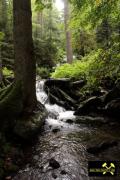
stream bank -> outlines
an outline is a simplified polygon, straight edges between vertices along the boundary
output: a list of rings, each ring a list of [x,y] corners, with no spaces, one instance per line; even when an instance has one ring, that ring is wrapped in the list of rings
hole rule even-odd
[[[91,177],[91,179],[88,175],[88,161],[93,160],[101,160],[105,161],[110,160],[120,160],[120,133],[119,131],[120,127],[119,123],[112,118],[108,117],[100,116],[93,114],[78,116],[74,115],[74,110],[66,110],[62,107],[55,104],[51,104],[48,99],[48,97],[44,90],[44,81],[39,81],[37,84],[37,94],[38,100],[44,104],[48,112],[48,116],[45,121],[44,129],[42,133],[38,138],[36,145],[32,149],[32,153],[30,154],[31,162],[27,163],[25,167],[19,171],[13,179],[16,180],[22,179],[20,180],[55,180],[53,179],[62,180],[86,180],[90,179],[92,180],[101,178]],[[103,179],[109,180],[113,178],[107,177]],[[114,177],[115,180],[119,180],[119,177]],[[94,123],[98,121],[100,123]]]

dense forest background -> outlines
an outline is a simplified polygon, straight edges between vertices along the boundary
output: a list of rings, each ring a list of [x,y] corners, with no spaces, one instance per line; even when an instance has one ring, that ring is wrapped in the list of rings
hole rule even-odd
[[[42,78],[46,78],[51,76],[56,78],[65,77],[76,78],[74,79],[86,78],[88,81],[86,88],[99,86],[102,80],[106,78],[117,78],[120,76],[119,72],[120,46],[120,17],[119,12],[120,8],[120,4],[119,0],[109,1],[104,0],[88,1],[81,1],[73,0],[64,2],[66,5],[67,9],[60,11],[56,8],[54,1],[38,1],[32,0],[32,10],[33,14],[32,19],[33,32],[34,48],[35,57],[37,62],[37,72]],[[5,76],[14,73],[12,73],[14,62],[13,33],[12,30],[13,24],[12,5],[12,1],[3,1],[1,0],[0,3],[1,14],[0,19],[0,60],[2,69],[0,77],[1,79],[2,75],[2,71]],[[63,65],[59,67],[54,71],[55,67],[61,65]],[[69,56],[70,61],[66,58]],[[66,44],[68,45],[66,51]],[[69,51],[69,54],[65,53]]]

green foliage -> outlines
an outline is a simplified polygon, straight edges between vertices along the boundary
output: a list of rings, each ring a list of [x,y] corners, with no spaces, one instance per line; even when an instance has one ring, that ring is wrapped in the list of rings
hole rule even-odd
[[[37,75],[38,75],[42,78],[40,79],[45,79],[49,77],[50,75],[50,69],[49,69],[45,67],[38,67],[37,70]]]
[[[47,2],[38,0],[35,7],[40,6],[41,6],[41,2],[44,7],[42,10],[34,8],[33,9],[33,35],[34,39],[35,55],[37,63],[38,66],[41,67],[52,68],[57,63],[61,61],[62,61],[64,55],[65,49],[64,36],[63,15],[61,15],[59,11],[54,7],[54,3],[52,6],[52,8],[48,8],[46,7],[46,3]],[[52,2],[50,1],[48,1],[47,5]]]
[[[56,57],[57,50],[55,45],[54,45],[52,41],[51,43],[49,39],[45,41],[36,40],[34,41],[35,47],[35,55],[37,63],[38,66],[41,67],[51,68],[55,65],[54,64]]]
[[[5,35],[4,34],[3,32],[0,32],[0,46],[1,44],[2,39],[3,40]]]
[[[6,67],[12,69],[13,69],[14,57],[13,40],[13,13],[12,15],[13,6],[12,1],[4,0],[0,0],[0,58],[2,62],[2,67]]]
[[[108,0],[110,1],[104,0],[94,0],[96,1],[90,0],[80,0],[82,1],[74,0],[70,0],[73,5],[72,19],[71,20],[70,25],[73,30],[73,40],[74,50],[78,58],[82,54],[82,56],[88,55],[87,54],[92,50],[98,49],[100,48],[107,49],[111,48],[116,41],[118,42],[119,36],[120,23],[120,13],[119,15],[120,9],[120,5],[119,0]],[[81,52],[82,49],[82,53]]]
[[[98,88],[100,85],[103,78],[108,77],[114,78],[115,77],[120,77],[120,64],[119,66],[120,52],[119,54],[115,54],[112,49],[110,50],[104,51],[103,49],[99,49],[96,51],[94,51],[85,57],[80,61],[77,60],[75,61],[71,64],[65,64],[59,67],[58,66],[53,74],[52,72],[52,77],[55,78],[71,78],[76,80],[80,79],[84,79],[87,80],[87,84],[85,88],[87,87],[89,89],[94,88]]]
[[[3,69],[3,75],[6,76],[13,76],[13,71],[8,69],[5,67]]]
[[[7,67],[9,69],[13,70],[14,62],[14,51],[13,42],[11,41],[9,41],[9,43],[7,39],[5,43],[5,40],[3,43],[2,41],[1,48],[1,54],[2,58],[1,56],[2,61],[2,65],[3,67]]]
[[[52,4],[53,0],[46,0],[48,1],[42,0],[35,0],[36,7],[36,11],[41,11],[45,8],[49,8],[47,9],[52,8]]]

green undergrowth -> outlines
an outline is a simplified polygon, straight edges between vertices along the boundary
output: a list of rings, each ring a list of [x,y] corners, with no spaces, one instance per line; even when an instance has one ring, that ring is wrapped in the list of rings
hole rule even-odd
[[[56,68],[55,72],[52,73],[51,77],[54,78],[70,78],[74,80],[78,80],[83,79],[87,80],[87,83],[85,87],[84,85],[84,89],[96,89],[100,86],[102,79],[106,77],[110,77],[111,79],[116,77],[120,77],[120,66],[119,61],[120,57],[120,53],[113,52],[113,50],[112,49],[106,50],[99,49],[96,51],[92,51],[91,53],[80,60],[74,60],[72,64],[64,64]]]
[[[9,76],[13,76],[13,71],[8,69],[7,67],[4,67],[2,71],[3,71],[3,76],[6,76],[4,77]]]
[[[49,77],[50,75],[50,69],[49,69],[45,67],[37,67],[36,71],[37,75],[38,75],[42,78],[40,79],[45,79]]]

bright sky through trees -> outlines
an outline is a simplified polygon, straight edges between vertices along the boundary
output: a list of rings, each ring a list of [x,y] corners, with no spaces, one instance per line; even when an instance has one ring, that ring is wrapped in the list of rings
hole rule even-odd
[[[64,6],[63,1],[61,0],[56,0],[55,5],[59,11],[63,10]]]

